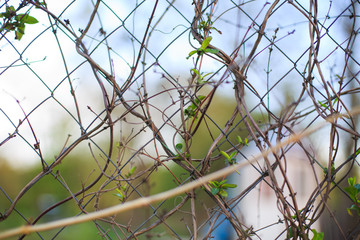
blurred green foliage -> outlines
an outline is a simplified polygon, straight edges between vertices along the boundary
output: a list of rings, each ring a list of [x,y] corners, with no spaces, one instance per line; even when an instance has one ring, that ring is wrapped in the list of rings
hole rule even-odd
[[[93,181],[100,172],[99,166],[94,159],[89,150],[80,147],[65,158],[52,172],[41,179],[23,196],[16,206],[16,210],[4,221],[0,222],[0,231],[27,224],[25,219],[32,221],[42,212],[50,206],[70,196],[68,189],[75,193]],[[191,158],[202,159],[206,154],[215,137],[221,132],[219,128],[223,128],[235,109],[235,100],[221,96],[215,96],[207,113],[218,125],[214,125],[206,116],[190,143]],[[131,186],[137,186],[137,191],[141,192],[144,197],[175,188],[180,185],[173,175],[181,182],[189,182],[189,173],[170,160],[164,162],[168,169],[163,166],[158,167],[150,174],[131,181]],[[140,197],[132,188],[126,189],[126,198],[119,199],[116,189],[124,185],[117,185],[115,180],[104,188],[100,188],[104,178],[84,195],[79,195],[76,199],[82,199],[81,203],[86,205],[85,210],[90,212],[95,210],[94,206],[98,203],[99,209],[101,209]],[[154,209],[150,208],[140,208],[114,216],[119,224],[132,227],[138,226],[150,219],[142,228],[148,227],[179,204],[186,194],[162,202],[153,204]],[[10,166],[3,158],[0,162],[0,178],[1,186],[9,196],[12,201],[22,188],[41,171],[41,163],[36,167],[28,169],[17,169]],[[59,235],[59,239],[102,239],[94,222],[90,222],[65,228]],[[42,217],[38,223],[43,223],[77,215],[81,212],[76,202],[73,199],[55,208]],[[191,214],[184,214],[184,211],[191,213],[190,200],[182,208],[166,220],[169,225],[174,226],[177,233],[183,233],[185,237],[188,232],[186,227],[192,224]],[[195,191],[196,197],[197,221],[201,222],[208,217],[209,209],[215,206],[211,197],[200,188]],[[148,164],[138,164],[135,168],[132,164],[123,169],[123,176],[132,172],[130,176],[135,177],[137,173],[151,166],[153,162],[149,160]],[[163,223],[147,233],[162,238],[173,234]],[[117,234],[111,224],[101,221],[95,221],[98,225],[111,236],[116,238],[116,234],[123,237],[121,231],[115,227]],[[244,139],[248,136],[240,124],[228,137],[234,144],[238,143],[239,136]],[[11,203],[1,191],[0,194],[0,210],[3,214]],[[228,164],[223,156],[222,158],[212,163],[210,171],[215,171]],[[46,239],[51,239],[60,229],[40,233]],[[220,145],[218,150],[214,154],[219,155],[221,150],[226,149],[231,145],[227,142]],[[126,149],[123,159],[128,160],[132,153]],[[91,198],[99,189],[103,190],[98,198]],[[114,156],[117,156],[121,145],[114,147]],[[36,234],[32,234],[25,239],[40,239]],[[113,173],[114,169],[110,164],[106,174]],[[193,165],[199,167],[200,161],[193,161]],[[94,151],[94,156],[98,157],[102,153]],[[100,156],[96,161],[105,161]],[[106,149],[106,141],[101,148]],[[137,239],[144,239],[145,236],[141,236]],[[153,215],[155,208],[157,217]],[[177,224],[180,220],[185,224]],[[128,236],[130,233],[124,230]],[[59,181],[64,182],[63,186]],[[148,162],[144,159],[143,163]]]

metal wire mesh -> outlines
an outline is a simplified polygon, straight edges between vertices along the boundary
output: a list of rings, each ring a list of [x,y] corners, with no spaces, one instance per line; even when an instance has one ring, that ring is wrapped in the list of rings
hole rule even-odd
[[[12,228],[23,225],[35,226],[61,219],[70,221],[41,231],[21,229],[17,232],[21,239],[93,239],[97,236],[106,239],[308,239],[325,235],[325,239],[354,239],[359,235],[358,218],[360,212],[358,192],[354,191],[359,164],[356,158],[360,151],[358,145],[359,65],[356,45],[359,28],[357,21],[358,1],[333,2],[301,1],[167,1],[74,1],[48,2],[11,0],[1,3],[1,95],[0,116],[2,127],[0,143],[2,169],[0,179],[1,228],[0,239]],[[118,214],[89,220],[84,224],[75,224],[70,217],[84,215],[144,198],[191,183],[217,170],[239,165],[243,166],[227,177],[221,175],[201,187]],[[292,138],[290,142],[280,144],[296,134],[315,130],[312,135]],[[255,161],[252,156],[273,149]],[[31,24],[28,16],[35,17],[40,23]]]

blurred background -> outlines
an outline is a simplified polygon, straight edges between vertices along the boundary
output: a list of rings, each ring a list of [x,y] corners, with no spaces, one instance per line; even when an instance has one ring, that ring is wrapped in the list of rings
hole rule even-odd
[[[20,237],[28,239],[238,239],[240,232],[250,239],[278,239],[295,238],[305,231],[314,240],[317,232],[324,234],[324,239],[356,239],[359,235],[359,212],[347,209],[360,203],[347,190],[349,179],[358,175],[358,115],[349,112],[359,106],[358,18],[359,2],[355,1],[232,1],[178,1],[174,0],[112,1],[9,1],[0,2],[2,16],[0,46],[0,232],[26,224],[39,224],[98,210],[171,189],[236,162],[248,161],[257,154],[293,134],[323,124],[327,117],[340,113],[345,115],[297,142],[287,145],[267,158],[273,168],[274,176],[269,175],[269,166],[262,160],[252,163],[226,178],[227,183],[236,184],[235,188],[225,189],[226,195],[213,194],[201,189],[142,208],[104,219]],[[238,80],[222,52],[234,62],[245,77],[245,95],[240,104],[237,92]],[[202,46],[191,29],[195,22],[202,40],[211,35],[210,49],[215,52],[199,52]],[[38,21],[20,29],[18,14],[27,14]],[[229,222],[221,205],[225,207],[234,220]],[[202,167],[207,156],[211,163],[205,171]],[[232,155],[232,162],[222,152]],[[20,40],[17,34],[24,30]]]

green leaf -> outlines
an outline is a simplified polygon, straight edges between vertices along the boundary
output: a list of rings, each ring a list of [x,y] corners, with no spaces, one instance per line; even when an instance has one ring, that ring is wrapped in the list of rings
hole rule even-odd
[[[200,74],[197,69],[194,68],[190,70],[192,71],[198,76],[200,76]]]
[[[200,74],[199,79],[200,77],[199,81],[201,81],[207,76],[211,74],[213,74],[213,72],[209,72],[211,73],[208,73],[202,76]]]
[[[213,73],[211,72],[206,74],[202,76],[197,69],[194,68],[190,70],[194,72],[192,73],[195,73],[197,77],[196,79],[199,84],[200,84],[204,83],[203,79],[207,76]]]
[[[333,106],[338,100],[338,98],[336,97],[333,102]]]
[[[207,53],[211,53],[215,54],[219,52],[219,50],[215,49],[207,49],[207,48],[209,45],[212,38],[210,35],[203,40],[201,47],[196,50],[191,51],[187,57],[185,58],[188,59],[193,55],[196,53],[199,55],[201,55],[205,52]]]
[[[230,159],[231,159],[236,155],[236,151],[235,151],[233,152],[232,152],[231,156],[230,154]]]
[[[214,196],[215,195],[219,192],[219,188],[211,188],[211,192]]]
[[[229,155],[225,152],[224,151],[220,151],[221,154],[228,160],[230,160],[231,159]]]
[[[312,231],[314,235],[312,239],[313,240],[323,240],[324,234],[323,232],[318,232],[314,229],[312,229]]]
[[[357,206],[353,204],[350,208],[350,210],[356,211],[358,213],[356,214],[360,216],[360,207]]]
[[[0,14],[2,14],[2,17],[9,19],[10,17],[10,13],[8,12],[4,12]]]
[[[204,49],[204,52],[215,54],[219,52],[219,50],[217,49]]]
[[[21,40],[21,39],[24,34],[19,31],[15,31],[15,39],[17,40]]]
[[[206,96],[200,95],[195,99],[195,103],[200,104],[201,102],[205,97]]]
[[[195,116],[195,113],[193,108],[191,107],[193,106],[190,106],[184,110],[184,114],[190,118]]]
[[[345,78],[346,77],[341,77],[340,75],[336,74],[336,76],[339,80],[338,83],[341,84],[342,84],[342,83]]]
[[[25,17],[26,19],[27,14],[19,14],[15,16],[15,20],[21,22],[19,21],[24,21]]]
[[[210,184],[216,187],[220,186],[218,185],[220,184],[216,181],[209,181]]]
[[[119,192],[117,194],[113,194],[113,195],[118,197],[120,200],[121,201],[123,201],[125,197],[124,193],[120,190],[117,188],[116,187],[116,191]]]
[[[348,214],[351,216],[353,216],[352,212],[355,211],[359,217],[360,215],[360,207],[357,206],[353,204],[350,208],[347,208]]]
[[[8,25],[4,26],[4,28],[10,31],[15,29],[15,26],[12,24],[6,24]]]
[[[293,230],[291,227],[289,230],[288,228],[287,238],[290,239],[293,237]]]
[[[132,175],[136,169],[136,166],[134,166],[130,169],[129,174]]]
[[[322,102],[318,100],[319,105],[320,105],[325,108],[328,109],[327,102],[326,103],[322,103]]]
[[[189,55],[185,58],[187,59],[191,58],[190,57],[198,52],[198,50],[194,50],[190,52]]]
[[[23,20],[24,23],[29,24],[35,24],[39,22],[37,19],[31,16],[27,15],[26,19],[25,20],[24,22]]]
[[[190,118],[194,117],[195,115],[194,111],[189,107],[188,108],[184,110],[184,114]]]
[[[213,29],[219,33],[220,34],[222,34],[222,32],[216,28],[215,27],[211,27],[211,29]]]
[[[224,190],[222,188],[219,192],[219,196],[220,195],[225,198],[228,197],[228,193]]]
[[[194,117],[196,113],[196,109],[198,108],[198,104],[199,106],[201,102],[205,97],[206,96],[199,95],[196,99],[195,97],[194,103],[193,103],[188,107],[184,110],[184,114],[190,118]]]
[[[226,189],[229,188],[235,188],[238,186],[235,184],[230,184],[226,183],[222,185],[222,188]]]
[[[177,155],[172,159],[177,160],[181,160],[185,157],[186,158],[190,158],[191,156],[192,155],[188,153],[182,156],[180,155]]]
[[[223,180],[218,184],[221,186],[228,181],[225,179]]]
[[[356,202],[357,201],[356,197],[357,193],[357,189],[352,186],[348,187],[345,187],[344,189],[349,195],[353,202]]]
[[[183,144],[181,143],[177,143],[179,144],[175,144],[177,145],[175,146],[178,151],[181,152],[182,152]]]
[[[20,26],[17,28],[17,32],[18,31],[23,34],[25,33],[25,26]]]
[[[226,182],[227,180],[225,179],[220,182],[216,181],[210,181],[209,184],[212,185],[211,189],[211,193],[214,195],[218,194],[219,195],[223,197],[227,197],[228,195],[228,193],[224,190],[228,188],[234,188],[238,186],[234,184],[227,184]]]
[[[359,147],[355,153],[355,155],[356,157],[359,153],[360,155],[360,149]]]
[[[348,178],[348,182],[349,186],[354,186],[356,181],[356,176],[352,177],[350,177]]]
[[[352,213],[350,208],[347,208],[347,211],[350,216],[352,216]]]
[[[205,38],[202,43],[201,48],[203,50],[205,50],[208,46],[209,45],[211,40],[213,39],[211,38],[213,37],[209,36]]]
[[[12,6],[9,7],[8,5],[6,8],[6,11],[1,13],[1,17],[2,17],[6,18],[10,20],[16,13],[15,8]]]

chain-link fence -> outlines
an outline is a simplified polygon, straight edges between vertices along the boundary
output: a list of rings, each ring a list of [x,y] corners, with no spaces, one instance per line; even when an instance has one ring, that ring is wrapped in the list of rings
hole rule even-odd
[[[1,1],[0,72],[1,93],[0,112],[1,129],[0,150],[0,239],[15,236],[23,239],[359,239],[360,193],[357,156],[360,152],[358,141],[359,88],[358,15],[359,1],[240,1],[226,0],[202,1],[151,0],[117,1],[96,0],[88,1],[10,1]]]

